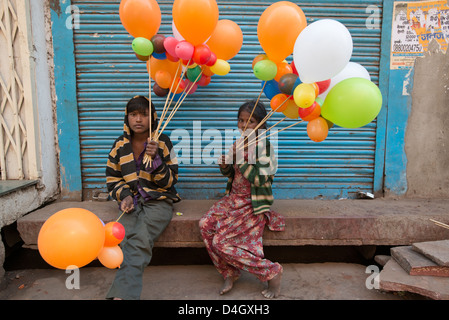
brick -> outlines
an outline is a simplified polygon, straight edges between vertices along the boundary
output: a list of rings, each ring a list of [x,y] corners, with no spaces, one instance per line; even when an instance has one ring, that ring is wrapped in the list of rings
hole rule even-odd
[[[395,259],[390,259],[384,267],[379,276],[380,279],[379,284],[381,290],[386,291],[402,291],[414,293],[436,300],[449,300],[449,278],[436,277],[430,276],[411,276],[397,263]]]
[[[425,256],[413,250],[412,246],[402,246],[398,247],[395,247],[390,250],[392,256],[401,267],[410,275],[421,275],[434,276],[449,277],[449,267],[441,266],[437,265],[436,263]]]
[[[441,266],[449,266],[449,240],[441,240],[439,241],[431,241],[416,243],[413,244],[413,250],[414,250],[424,255],[436,263]]]

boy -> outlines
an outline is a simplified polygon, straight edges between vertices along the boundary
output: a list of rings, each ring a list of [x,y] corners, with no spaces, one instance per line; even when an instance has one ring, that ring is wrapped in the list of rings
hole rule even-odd
[[[173,203],[181,200],[174,187],[178,177],[178,167],[177,160],[173,151],[173,146],[168,136],[162,134],[157,142],[149,138],[149,116],[150,104],[147,98],[140,96],[136,96],[127,102],[124,124],[124,132],[114,143],[109,154],[106,171],[106,178],[107,186],[110,196],[118,202],[120,211],[126,211],[120,221],[125,228],[126,235],[121,244],[124,257],[123,263],[118,270],[114,281],[106,297],[110,299],[140,299],[142,287],[142,278],[144,270],[151,260],[154,243],[170,222],[172,218]],[[157,115],[154,106],[151,102],[152,122],[151,128],[154,130],[157,126]],[[146,153],[152,160],[145,165],[143,160]]]

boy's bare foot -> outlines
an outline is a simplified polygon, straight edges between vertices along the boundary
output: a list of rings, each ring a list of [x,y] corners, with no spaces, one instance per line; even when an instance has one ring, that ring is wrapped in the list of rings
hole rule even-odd
[[[234,278],[232,277],[227,277],[226,279],[225,277],[224,283],[220,291],[220,295],[222,295],[228,292],[233,288]]]
[[[262,295],[266,298],[269,299],[276,298],[279,296],[282,276],[283,271],[281,268],[281,270],[275,277],[268,281],[268,288],[262,291]]]

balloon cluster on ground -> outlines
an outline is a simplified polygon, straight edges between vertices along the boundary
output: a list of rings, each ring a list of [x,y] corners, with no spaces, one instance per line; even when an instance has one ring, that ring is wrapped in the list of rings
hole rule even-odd
[[[166,36],[157,33],[161,22],[161,12],[156,0],[122,0],[119,9],[119,13],[121,21],[126,30],[134,37],[132,48],[139,59],[147,62],[147,68],[154,82],[153,91],[157,96],[165,96],[170,92],[174,94],[179,94],[184,91],[189,94],[194,93],[198,86],[207,86],[210,82],[213,75],[223,76],[229,73],[231,67],[227,61],[236,55],[240,50],[243,43],[243,35],[239,26],[231,20],[219,20],[219,10],[215,0],[175,0],[173,4],[172,13],[173,18],[172,25],[173,36]]]
[[[38,240],[38,249],[41,256],[47,263],[56,268],[63,269],[69,269],[80,268],[90,263],[97,258],[105,267],[113,269],[119,267],[123,260],[123,254],[121,248],[118,246],[125,236],[125,230],[122,224],[115,222],[110,222],[105,225],[96,215],[88,210],[80,208],[69,208],[57,212],[47,219],[39,231]]]
[[[259,41],[264,53],[255,57],[252,65],[253,73],[262,83],[262,88],[270,103],[272,110],[283,113],[287,118],[307,120],[307,134],[312,141],[321,142],[327,138],[329,129],[335,124],[347,128],[358,128],[366,125],[376,118],[381,109],[382,97],[379,88],[371,81],[368,71],[361,65],[350,61],[353,49],[352,37],[348,29],[340,22],[330,19],[318,20],[308,25],[304,13],[296,4],[286,1],[279,1],[269,6],[260,16],[257,32]],[[293,61],[289,64],[285,59],[293,53]]]

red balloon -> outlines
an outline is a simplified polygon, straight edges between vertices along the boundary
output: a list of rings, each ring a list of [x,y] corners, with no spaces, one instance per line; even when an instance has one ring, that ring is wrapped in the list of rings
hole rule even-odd
[[[291,63],[292,71],[295,75],[299,75],[295,65],[293,60]]]
[[[318,84],[319,90],[319,94],[323,93],[324,92],[329,88],[331,81],[331,79],[327,79],[329,80],[319,81],[321,82],[316,82],[317,86]]]
[[[306,108],[300,108],[298,109],[298,113],[302,120],[306,121],[310,121],[320,116],[321,112],[321,108],[319,104],[315,101],[310,107]]]
[[[212,66],[216,63],[217,59],[217,55],[216,57],[215,53],[211,52],[211,54],[210,58],[206,64],[206,66],[212,67],[210,66]]]
[[[195,46],[195,47],[193,55],[193,60],[196,64],[200,65],[204,65],[205,64],[210,60],[211,56],[211,51],[208,46],[204,44],[202,44]]]
[[[208,76],[204,74],[203,73],[201,77],[197,82],[197,84],[200,86],[207,86],[209,84],[211,80],[211,76]]]
[[[105,241],[104,246],[113,246],[117,245],[122,241],[125,236],[125,230],[122,224],[118,222],[110,222],[105,225]]]

